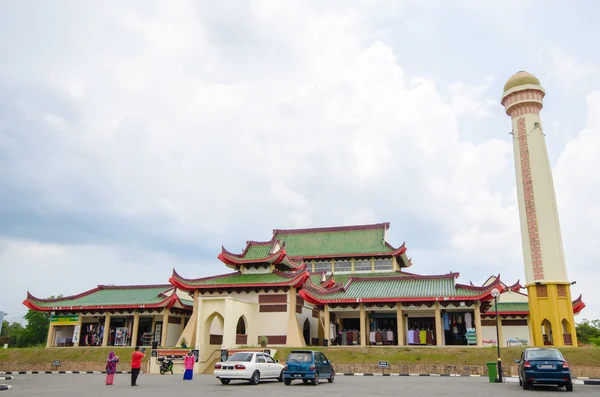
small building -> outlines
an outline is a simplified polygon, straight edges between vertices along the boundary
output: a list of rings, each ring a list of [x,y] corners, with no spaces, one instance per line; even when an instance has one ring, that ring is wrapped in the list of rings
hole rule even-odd
[[[174,346],[192,313],[193,303],[186,295],[170,284],[158,285],[123,286],[103,285],[77,295],[52,299],[43,299],[37,298],[29,293],[23,303],[30,309],[51,314],[47,343],[47,347],[90,346],[129,346],[144,345],[151,346],[153,341],[162,346]]]

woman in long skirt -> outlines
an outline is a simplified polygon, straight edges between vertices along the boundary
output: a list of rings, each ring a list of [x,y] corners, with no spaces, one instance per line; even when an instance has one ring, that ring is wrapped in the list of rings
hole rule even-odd
[[[195,357],[193,353],[191,351],[185,356],[184,360],[184,364],[185,370],[183,378],[183,380],[192,380],[193,376],[193,370],[195,361]]]
[[[106,368],[106,385],[113,385],[114,377],[116,370],[116,365],[119,361],[118,357],[117,357],[113,351],[111,351],[108,356]]]

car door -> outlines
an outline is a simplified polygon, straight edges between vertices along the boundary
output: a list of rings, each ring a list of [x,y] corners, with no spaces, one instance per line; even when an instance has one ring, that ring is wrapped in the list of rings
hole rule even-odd
[[[332,371],[332,366],[328,359],[324,354],[325,353],[321,353],[322,358],[324,367],[327,374],[330,375]]]
[[[269,368],[269,372],[271,377],[279,377],[280,373],[280,371],[279,367],[275,361],[272,357],[266,354],[264,356],[267,364]]]
[[[262,378],[266,378],[271,376],[270,372],[269,371],[269,367],[263,354],[256,354],[255,357],[257,368],[258,369],[260,373]]]
[[[525,356],[525,352],[523,351],[520,358],[519,369],[519,376],[522,381],[525,377],[524,376],[524,366]]]

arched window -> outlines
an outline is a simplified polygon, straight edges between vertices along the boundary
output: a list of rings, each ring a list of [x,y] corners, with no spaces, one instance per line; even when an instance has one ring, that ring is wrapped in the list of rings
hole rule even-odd
[[[246,323],[244,318],[241,315],[237,323],[236,330],[236,334],[241,335],[247,334],[246,333]]]
[[[551,323],[547,319],[543,319],[541,327],[542,327],[542,332],[544,343],[544,345],[554,345],[553,338],[553,332]]]

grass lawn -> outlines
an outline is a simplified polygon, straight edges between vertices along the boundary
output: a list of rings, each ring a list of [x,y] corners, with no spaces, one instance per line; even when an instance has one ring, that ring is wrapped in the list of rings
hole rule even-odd
[[[346,348],[330,347],[332,348],[311,348],[325,353],[327,357],[335,363],[344,364],[376,364],[378,360],[384,360],[392,364],[402,365],[427,364],[456,365],[483,365],[487,362],[495,362],[497,355],[496,347],[482,348],[463,348],[459,347],[453,348],[439,348],[435,347],[425,348],[395,347],[370,347],[362,348],[358,347]],[[565,348],[559,349],[572,366],[595,366],[600,367],[600,348],[593,348]],[[519,358],[523,348],[512,347],[514,348],[501,348],[501,355],[503,362],[510,363]],[[285,360],[292,348],[282,348],[277,351],[277,359],[281,361]]]
[[[458,365],[483,365],[487,362],[496,361],[496,348],[452,348],[368,347],[364,348],[356,347],[337,347],[323,348],[315,347],[309,349],[323,351],[334,363],[345,364],[373,364],[380,360],[384,360],[396,365],[427,364]],[[130,359],[133,348],[104,348],[100,347],[92,348],[83,347],[79,348],[29,348],[0,350],[0,363],[22,364],[49,363],[56,359],[66,362],[90,362],[103,363],[111,350],[115,352],[123,361]],[[560,349],[572,366],[579,366],[600,367],[600,348],[586,347],[588,348],[566,348]],[[512,363],[513,359],[519,358],[522,348],[501,348],[502,358],[505,363]],[[277,349],[276,359],[284,362],[292,348],[286,348]],[[145,360],[148,360],[150,355],[148,350]]]

